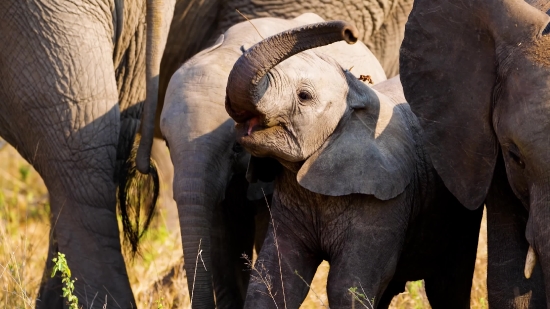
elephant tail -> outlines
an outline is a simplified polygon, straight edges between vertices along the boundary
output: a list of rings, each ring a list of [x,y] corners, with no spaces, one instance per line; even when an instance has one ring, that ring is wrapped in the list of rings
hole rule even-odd
[[[155,162],[150,158],[150,174],[143,174],[138,171],[136,167],[136,159],[140,138],[137,133],[140,123],[139,118],[131,116],[130,108],[122,113],[121,122],[121,129],[119,137],[119,143],[117,151],[117,162],[115,180],[118,183],[117,202],[122,223],[124,238],[123,243],[130,251],[134,256],[138,251],[139,242],[149,226],[155,213],[155,209],[159,194],[159,178]]]

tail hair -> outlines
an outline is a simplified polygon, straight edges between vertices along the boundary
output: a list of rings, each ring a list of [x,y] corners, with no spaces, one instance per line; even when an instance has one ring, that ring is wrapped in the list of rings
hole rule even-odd
[[[151,158],[150,163],[150,174],[143,174],[138,171],[136,167],[136,156],[140,138],[136,137],[133,143],[132,149],[128,158],[122,166],[118,181],[118,205],[122,220],[123,231],[124,237],[123,244],[129,248],[133,258],[139,252],[139,242],[149,227],[153,218],[159,194],[159,178],[157,168],[155,163]]]

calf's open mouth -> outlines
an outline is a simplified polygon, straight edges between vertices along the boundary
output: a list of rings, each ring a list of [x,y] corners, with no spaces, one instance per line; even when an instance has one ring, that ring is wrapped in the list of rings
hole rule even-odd
[[[260,121],[259,117],[254,117],[246,121],[245,126],[246,130],[246,134],[245,136],[251,135],[251,133],[260,129]]]

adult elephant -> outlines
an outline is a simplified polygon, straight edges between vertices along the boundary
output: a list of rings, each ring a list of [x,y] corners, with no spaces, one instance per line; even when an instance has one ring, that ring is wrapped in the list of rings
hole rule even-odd
[[[251,253],[254,229],[254,201],[266,205],[263,193],[257,184],[249,187],[245,177],[249,155],[234,140],[234,121],[229,118],[225,110],[225,91],[230,70],[242,51],[268,36],[296,26],[322,21],[322,17],[309,13],[290,20],[270,18],[254,19],[237,24],[224,33],[213,46],[191,58],[173,76],[167,94],[161,120],[161,128],[168,143],[175,168],[174,193],[179,208],[185,264],[189,286],[195,288],[189,293],[193,295],[193,306],[197,308],[214,308],[213,282],[217,307],[242,306],[249,274],[243,271],[245,261],[240,257],[243,252]],[[357,76],[368,75],[376,82],[385,80],[386,76],[381,66],[371,52],[361,43],[351,46],[342,43],[323,47],[325,53],[330,54]],[[197,264],[197,255],[200,250],[204,261]],[[269,187],[264,187],[264,194],[269,195]]]
[[[64,253],[76,280],[74,293],[86,308],[101,308],[106,303],[123,308],[135,308],[136,304],[131,290],[122,255],[116,213],[116,191],[118,182],[124,185],[126,162],[139,124],[142,102],[147,95],[148,107],[154,109],[157,93],[160,60],[173,12],[173,0],[100,1],[78,0],[74,1],[56,0],[34,1],[5,0],[0,2],[0,109],[0,136],[16,148],[21,155],[34,166],[44,180],[50,196],[52,234],[44,277],[36,304],[38,308],[65,308],[61,287],[61,277],[50,278],[52,257],[58,252]],[[128,217],[123,209],[124,227],[134,246],[140,234],[128,225]]]
[[[487,281],[489,306],[496,308],[550,308],[550,207],[549,203],[550,169],[550,152],[548,148],[550,113],[550,53],[550,17],[542,12],[549,9],[547,1],[531,1],[537,8],[519,0],[416,0],[407,24],[400,59],[400,71],[406,97],[423,126],[428,151],[440,176],[451,191],[467,208],[474,209],[486,203],[488,215],[488,266]]]

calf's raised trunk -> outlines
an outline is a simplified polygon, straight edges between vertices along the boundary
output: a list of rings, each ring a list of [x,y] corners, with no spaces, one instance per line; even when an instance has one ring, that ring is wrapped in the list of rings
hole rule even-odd
[[[226,93],[226,110],[232,119],[238,122],[242,122],[248,119],[253,115],[256,102],[261,98],[262,92],[267,87],[265,77],[268,72],[279,63],[290,57],[303,51],[344,40],[350,44],[357,42],[358,30],[352,25],[343,21],[328,21],[299,27],[288,30],[267,38],[259,42],[246,51],[236,62],[229,76]]]

